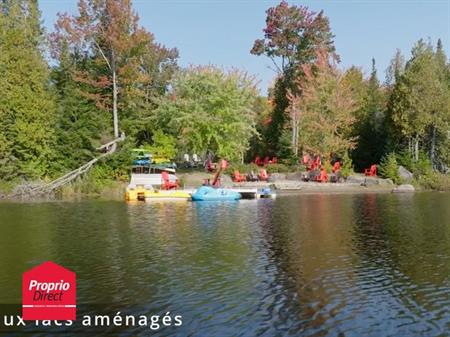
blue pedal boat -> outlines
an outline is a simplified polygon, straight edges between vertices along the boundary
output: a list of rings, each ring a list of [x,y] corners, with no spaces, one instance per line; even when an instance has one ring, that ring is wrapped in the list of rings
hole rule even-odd
[[[241,198],[241,194],[232,190],[228,189],[219,188],[215,188],[208,186],[200,186],[192,196],[192,201],[229,201],[238,200]]]

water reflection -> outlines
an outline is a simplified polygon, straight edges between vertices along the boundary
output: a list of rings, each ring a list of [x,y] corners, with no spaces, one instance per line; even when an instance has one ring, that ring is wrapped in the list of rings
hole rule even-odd
[[[21,303],[20,284],[22,272],[41,261],[51,259],[78,272],[78,303],[101,303],[130,308],[136,313],[163,313],[169,311],[182,314],[184,323],[181,329],[160,331],[163,336],[331,336],[445,335],[450,327],[450,262],[450,194],[423,193],[412,195],[370,194],[352,195],[314,195],[282,196],[275,200],[269,199],[226,203],[154,202],[149,204],[93,201],[72,203],[0,204],[0,302]],[[149,335],[147,330],[128,330],[118,334]]]

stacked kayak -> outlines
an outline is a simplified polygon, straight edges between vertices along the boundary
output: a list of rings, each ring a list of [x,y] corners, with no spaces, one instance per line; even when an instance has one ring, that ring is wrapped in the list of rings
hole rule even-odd
[[[200,186],[192,196],[192,201],[223,201],[238,200],[241,198],[241,194],[232,190],[220,188],[215,188],[208,186]]]

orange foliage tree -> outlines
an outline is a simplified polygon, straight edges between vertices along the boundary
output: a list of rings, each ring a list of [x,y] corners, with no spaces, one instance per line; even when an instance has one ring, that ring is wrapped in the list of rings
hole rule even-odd
[[[354,98],[351,88],[344,79],[344,73],[338,69],[333,61],[324,53],[319,51],[317,61],[314,65],[302,65],[304,76],[296,82],[298,92],[302,95],[296,95],[292,91],[288,93],[289,106],[288,111],[290,115],[293,132],[293,141],[296,146],[308,152],[327,156],[332,153],[343,154],[355,147],[356,138],[351,135],[352,127],[355,121],[355,114],[359,109],[360,102]]]

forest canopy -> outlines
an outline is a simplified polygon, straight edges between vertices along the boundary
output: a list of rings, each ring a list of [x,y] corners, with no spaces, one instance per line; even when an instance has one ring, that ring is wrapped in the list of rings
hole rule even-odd
[[[243,70],[200,65],[183,68],[178,64],[179,50],[157,43],[154,35],[142,26],[130,0],[79,0],[77,13],[59,14],[55,28],[47,33],[43,28],[37,0],[5,0],[0,2],[0,181],[51,179],[79,166],[96,156],[98,147],[123,133],[127,138],[112,159],[104,164],[114,171],[128,172],[127,156],[130,148],[139,147],[158,149],[175,161],[185,153],[197,153],[203,157],[208,153],[237,162],[252,160],[257,155],[277,156],[282,162],[297,163],[305,153],[316,154],[328,158],[331,154],[352,159],[355,170],[359,171],[394,154],[403,164],[425,162],[433,171],[448,172],[450,165],[450,64],[441,41],[416,41],[408,57],[395,50],[384,80],[380,79],[373,59],[371,72],[367,78],[358,66],[342,69],[328,18],[324,12],[314,12],[304,6],[289,5],[285,0],[268,9],[262,36],[256,39],[250,50],[252,55],[269,57],[275,71],[273,84],[265,97],[258,93],[256,80]]]

